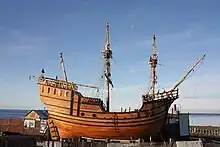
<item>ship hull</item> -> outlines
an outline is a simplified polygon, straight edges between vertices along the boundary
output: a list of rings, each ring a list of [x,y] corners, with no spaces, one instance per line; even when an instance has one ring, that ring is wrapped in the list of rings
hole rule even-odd
[[[85,137],[97,139],[105,139],[109,138],[112,139],[125,140],[133,138],[134,139],[143,138],[147,138],[150,136],[157,136],[160,132],[163,126],[166,116],[164,115],[162,116],[156,120],[150,121],[146,121],[144,125],[140,125],[129,127],[108,127],[104,126],[88,125],[83,125],[77,124],[70,120],[68,121],[62,119],[52,118],[59,131],[59,136],[62,138],[74,138]]]
[[[158,136],[162,129],[166,121],[167,117],[168,110],[170,106],[175,99],[167,99],[153,100],[145,102],[143,101],[141,108],[137,110],[126,112],[107,112],[103,106],[103,102],[99,99],[85,97],[79,92],[58,86],[48,83],[40,83],[40,93],[41,101],[46,105],[48,112],[50,121],[52,120],[57,129],[60,138],[79,138],[81,137],[99,139],[116,139],[120,140],[144,138],[149,139],[150,136],[154,137]],[[168,93],[164,93],[164,95],[169,95]]]

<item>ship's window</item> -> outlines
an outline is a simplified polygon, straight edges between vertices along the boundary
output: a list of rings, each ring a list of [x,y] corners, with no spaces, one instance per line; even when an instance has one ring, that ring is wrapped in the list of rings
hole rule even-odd
[[[60,96],[62,96],[62,90],[59,89],[58,94]]]
[[[48,88],[48,93],[50,93],[50,88]]]
[[[56,89],[54,89],[54,96],[56,93]]]
[[[96,114],[91,115],[95,118],[97,117]]]
[[[44,92],[44,86],[42,86],[41,91],[42,92]]]
[[[69,96],[68,95],[68,91],[65,91],[65,97]]]
[[[82,113],[81,112],[81,116],[84,116],[86,114]]]

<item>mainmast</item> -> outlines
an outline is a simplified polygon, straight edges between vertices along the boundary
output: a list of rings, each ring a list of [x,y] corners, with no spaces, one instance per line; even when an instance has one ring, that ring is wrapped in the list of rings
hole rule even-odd
[[[155,86],[157,82],[156,69],[158,58],[157,54],[156,53],[156,39],[155,35],[153,35],[152,42],[152,56],[150,58],[149,63],[151,70],[151,88],[153,96],[154,96],[155,90]]]
[[[111,79],[111,65],[110,60],[112,57],[112,52],[110,48],[109,32],[109,23],[106,23],[106,27],[105,42],[105,50],[102,52],[104,56],[105,62],[105,73],[104,73],[106,78],[106,82],[107,94],[106,100],[107,110],[109,113],[110,109],[110,85],[110,83],[112,87],[113,87]]]
[[[67,75],[65,69],[63,57],[61,52],[60,54],[60,62],[61,68],[63,72],[65,81],[67,82]]]

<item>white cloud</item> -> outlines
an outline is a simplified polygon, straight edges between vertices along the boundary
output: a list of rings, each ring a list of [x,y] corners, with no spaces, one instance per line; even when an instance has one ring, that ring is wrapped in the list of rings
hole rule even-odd
[[[181,93],[180,99],[175,103],[179,103],[181,105],[181,109],[186,110],[199,111],[210,110],[215,111],[219,111],[220,109],[219,102],[220,104],[220,93],[219,88],[220,78],[220,74],[214,73],[216,74],[210,74],[206,73],[206,74],[199,76],[194,76],[189,80],[184,83],[180,87],[180,95]]]
[[[0,40],[0,48],[1,52],[5,54],[6,56],[7,54],[14,55],[19,55],[24,54],[26,55],[34,52],[40,50],[40,46],[46,42],[47,40],[47,38],[43,37],[32,36],[28,35],[23,32],[19,30],[6,30],[7,34],[8,35],[4,37],[4,40]]]
[[[208,66],[200,66],[204,64],[203,63],[196,67],[195,72],[191,75],[189,75],[189,78],[181,84],[180,89],[180,98],[174,102],[180,106],[182,111],[186,112],[188,111],[195,112],[208,111],[212,112],[216,111],[220,111],[220,105],[219,107],[220,99],[220,93],[219,89],[220,77],[220,71],[217,67],[206,65]],[[147,90],[146,88],[147,82],[146,85],[139,83],[143,85],[133,85],[117,88],[113,91],[111,103],[112,107],[112,110],[116,110],[119,111],[121,106],[125,108],[131,107],[132,109],[140,107],[141,103],[141,95]],[[169,39],[176,43],[177,45],[180,41],[184,46],[186,41],[188,45],[195,46],[200,46],[217,45],[219,42],[219,37],[213,37],[208,36],[200,40],[194,39],[196,40],[190,39],[203,27],[194,27],[196,28],[186,30],[179,33],[169,34],[161,36],[160,35],[160,39],[163,43],[167,43]],[[130,68],[129,72],[137,74],[137,72],[141,72],[146,71],[147,60],[143,61],[137,61],[136,64],[131,67]],[[166,81],[166,83],[162,83],[157,87],[162,87],[166,89],[172,88],[177,81]],[[209,52],[211,53],[205,58],[208,59],[203,62],[210,64],[214,62],[212,58],[213,52]],[[141,41],[136,44],[141,45],[148,46],[152,44],[151,38],[150,40]],[[190,62],[190,66],[192,66]]]
[[[180,106],[182,111],[186,112],[190,111],[191,112],[196,112],[209,111],[211,112],[220,111],[220,105],[219,107],[220,99],[220,93],[219,89],[220,77],[220,70],[213,67],[203,66],[203,63],[195,68],[195,72],[192,72],[187,78],[180,86],[180,98],[174,102]],[[140,85],[132,85],[114,89],[111,100],[112,110],[116,110],[119,111],[121,106],[122,107],[126,108],[131,107],[132,109],[139,108],[141,104],[141,95],[145,92],[147,92],[147,87],[148,83],[140,83]],[[167,81],[158,85],[158,89],[164,88],[167,90],[171,88],[179,81],[181,77],[180,77],[175,81]],[[131,68],[130,72],[137,72],[142,70],[146,70],[146,67],[140,64],[147,64],[144,62],[137,62],[137,66]],[[206,60],[203,62],[206,64]]]
[[[219,104],[220,102],[220,94],[218,86],[220,82],[220,72],[216,71],[214,75],[212,71],[206,71],[206,72],[199,70],[198,73],[203,73],[202,75],[197,74],[188,80],[183,83],[180,87],[180,98],[174,103],[180,104],[182,110],[189,111],[203,111],[207,109],[211,111],[218,111],[220,108]],[[120,111],[120,106],[127,110],[129,106],[133,109],[138,109],[141,105],[141,95],[147,91],[146,85],[149,83],[144,84],[140,83],[140,85],[130,85],[118,88],[113,88],[111,95],[111,110]],[[0,47],[5,47],[0,49],[8,52],[13,52],[13,54],[22,53],[26,53],[31,52],[37,49],[38,45],[44,43],[47,39],[43,37],[31,37],[24,33],[20,31],[11,31],[9,39],[4,42],[0,42]],[[169,34],[161,36],[158,39],[164,43],[168,44],[171,40],[177,44],[181,41],[181,45],[185,41],[192,45],[202,45],[213,44],[219,41],[219,39],[207,38],[201,41],[189,41],[194,31],[192,28],[178,33]],[[138,61],[130,70],[131,73],[136,73],[142,71],[147,71],[148,60],[143,61]],[[140,45],[146,47],[151,47],[152,43],[151,36],[148,37],[151,39],[138,42],[136,45]],[[164,84],[159,86],[167,89],[174,85],[175,81],[169,81],[169,83],[161,83]],[[79,90],[86,95],[90,95],[91,94],[90,90],[86,89]]]
[[[174,102],[176,103],[178,107],[180,107],[182,111],[187,112],[189,111],[194,112],[209,111],[213,112],[216,111],[220,111],[220,105],[219,107],[220,99],[220,95],[219,86],[218,86],[220,82],[220,75],[216,74],[206,74],[202,76],[194,76],[190,79],[186,81],[179,87],[180,89],[180,98]],[[128,86],[120,88],[117,88],[112,91],[112,96],[111,100],[112,110],[115,110],[120,111],[120,107],[126,108],[130,107],[133,109],[140,108],[141,104],[141,95],[146,92],[147,92],[147,89],[145,85],[134,85],[132,86]],[[165,89],[168,90],[168,89],[173,87],[174,83],[173,81],[172,83],[164,84]]]

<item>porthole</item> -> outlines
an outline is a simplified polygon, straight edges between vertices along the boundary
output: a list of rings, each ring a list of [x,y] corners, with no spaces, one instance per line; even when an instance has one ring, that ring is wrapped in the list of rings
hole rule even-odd
[[[91,115],[95,118],[97,117],[96,114]]]
[[[84,116],[85,114],[86,113],[81,113],[81,116]]]
[[[56,89],[54,89],[54,95],[56,95]]]

